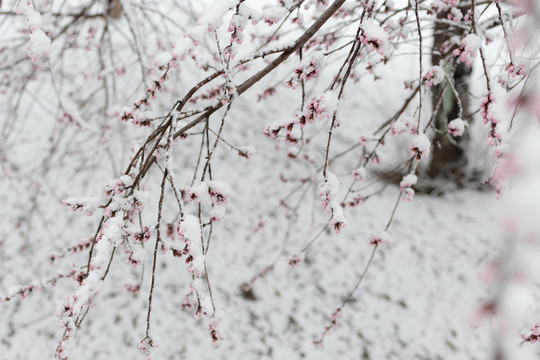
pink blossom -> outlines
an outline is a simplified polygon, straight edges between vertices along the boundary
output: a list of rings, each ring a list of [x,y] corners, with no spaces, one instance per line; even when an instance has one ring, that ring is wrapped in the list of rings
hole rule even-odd
[[[476,54],[480,48],[482,43],[479,37],[475,34],[469,34],[460,42],[460,47],[453,51],[453,55],[459,56],[458,61],[465,64],[469,67],[471,67],[473,62],[476,57]]]

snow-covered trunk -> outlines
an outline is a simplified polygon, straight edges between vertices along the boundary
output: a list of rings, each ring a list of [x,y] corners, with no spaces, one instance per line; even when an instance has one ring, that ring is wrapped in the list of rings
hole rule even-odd
[[[111,18],[116,19],[120,18],[120,17],[122,13],[122,5],[120,0],[108,0],[108,14]]]
[[[460,117],[460,103],[462,108],[463,117],[469,114],[469,94],[468,79],[473,69],[464,63],[455,64],[454,61],[450,61],[444,66],[445,59],[452,48],[448,46],[452,37],[457,36],[463,38],[465,30],[449,25],[443,22],[437,22],[435,26],[434,44],[432,50],[432,64],[441,66],[447,74],[451,73],[451,69],[456,66],[452,79],[459,97],[459,101],[450,86],[445,82],[433,87],[432,98],[432,104],[434,108],[439,104],[434,123],[436,131],[433,143],[432,159],[427,172],[431,178],[444,178],[454,180],[458,185],[463,183],[465,175],[463,169],[467,162],[465,148],[469,139],[467,133],[460,137],[452,137],[448,132],[448,123]],[[437,17],[447,19],[448,12],[441,12]],[[439,98],[444,85],[446,87],[444,95]]]

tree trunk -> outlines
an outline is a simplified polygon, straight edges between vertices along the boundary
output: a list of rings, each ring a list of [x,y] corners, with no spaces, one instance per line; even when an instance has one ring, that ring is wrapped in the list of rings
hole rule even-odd
[[[431,178],[444,178],[454,180],[458,185],[462,183],[464,175],[463,168],[467,163],[465,148],[468,139],[467,132],[461,137],[454,137],[448,134],[447,126],[450,121],[459,117],[459,108],[458,101],[451,87],[447,85],[443,99],[435,116],[434,124],[436,131],[433,141],[432,159],[427,172]],[[435,29],[434,43],[432,53],[432,64],[437,65],[449,54],[444,52],[445,44],[453,36],[464,37],[463,29],[452,27],[447,24],[438,22]],[[469,102],[468,81],[472,69],[461,63],[457,66],[452,78],[463,108],[463,114],[467,114]],[[435,108],[442,85],[433,87],[432,98],[432,103]],[[448,75],[454,66],[454,62],[450,61],[444,70]],[[446,18],[447,13],[440,13],[438,18]]]

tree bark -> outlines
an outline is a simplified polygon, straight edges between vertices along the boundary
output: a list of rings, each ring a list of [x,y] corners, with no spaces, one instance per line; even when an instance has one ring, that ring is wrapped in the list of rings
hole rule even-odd
[[[436,113],[434,124],[436,131],[433,141],[432,158],[427,173],[431,178],[445,178],[454,181],[459,185],[464,179],[464,173],[463,169],[467,162],[465,148],[468,141],[467,132],[461,137],[454,137],[449,134],[447,126],[450,121],[459,117],[459,104],[452,88],[443,81],[442,85],[434,86],[432,94],[432,102],[434,109],[440,93],[445,83],[446,90],[439,108]],[[464,29],[450,26],[446,23],[438,22],[435,27],[435,33],[432,51],[432,65],[438,65],[445,57],[453,55],[443,53],[443,49],[452,36],[457,36],[461,39],[464,35]],[[468,113],[469,99],[468,82],[472,69],[461,63],[456,66],[455,72],[450,77],[453,81],[463,108],[463,116]],[[453,61],[449,61],[444,71],[449,74],[455,65]],[[441,13],[437,18],[446,18],[447,13]]]

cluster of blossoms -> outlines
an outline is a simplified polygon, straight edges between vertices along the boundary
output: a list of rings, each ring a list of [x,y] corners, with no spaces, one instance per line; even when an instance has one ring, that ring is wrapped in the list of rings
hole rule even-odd
[[[356,195],[354,198],[346,203],[347,206],[352,207],[364,204],[365,202],[365,201],[369,198],[362,195]]]
[[[123,108],[119,120],[126,122],[131,120],[132,124],[138,127],[150,126],[150,121],[147,119],[153,116],[145,116],[144,111],[142,111],[143,105],[147,108],[150,104],[150,100],[155,100],[157,92],[163,92],[163,84],[166,79],[167,74],[163,74],[159,80],[152,81],[150,85],[146,89],[146,96],[142,99],[140,99],[133,103],[133,108],[127,107]]]
[[[465,120],[458,118],[456,118],[448,123],[448,133],[456,137],[458,137],[462,136],[468,124]]]
[[[283,17],[287,15],[287,10],[284,8],[280,6],[268,6],[263,9],[262,14],[262,18],[264,22],[270,26],[271,26],[279,22]]]
[[[328,96],[322,96],[317,99],[312,99],[306,107],[306,110],[302,113],[297,113],[295,116],[295,123],[303,127],[307,124],[311,124],[315,121],[319,121],[325,118],[331,118],[335,111],[336,105],[335,101]]]
[[[158,343],[152,338],[148,336],[143,339],[140,342],[138,347],[141,352],[146,356],[146,360],[151,360],[151,359],[155,352],[155,350],[158,346]]]
[[[457,23],[461,21],[464,17],[463,18],[463,14],[458,8],[452,7],[454,8],[451,8],[447,15],[447,17],[448,19]],[[469,20],[469,17],[467,17],[467,20]]]
[[[138,231],[130,231],[129,233],[129,237],[130,235],[132,241],[136,243],[142,243],[147,242],[150,238],[150,231],[148,227],[149,226],[142,226],[142,228]]]
[[[366,179],[366,171],[365,167],[360,167],[352,171],[352,173],[353,179],[357,181],[360,180],[362,181]]]
[[[122,216],[109,217],[101,228],[97,237],[93,256],[87,273],[81,279],[80,286],[75,293],[65,299],[62,303],[57,306],[57,314],[61,319],[61,325],[66,330],[57,348],[56,357],[63,360],[68,359],[75,333],[78,327],[78,322],[86,307],[91,306],[94,299],[101,291],[103,287],[103,279],[114,248],[120,244],[122,237]]]
[[[129,293],[134,294],[138,294],[140,290],[140,284],[125,284],[124,286]]]
[[[314,48],[320,48],[324,47],[325,50],[329,50],[332,46],[338,39],[334,33],[331,33],[322,35],[318,36],[315,36],[310,40],[306,43],[305,48],[307,50]]]
[[[485,125],[489,123],[490,129],[488,136],[488,144],[491,146],[497,146],[501,144],[502,140],[502,126],[497,119],[492,113],[491,108],[494,103],[494,98],[492,93],[488,93],[482,100],[480,106],[480,113]]]
[[[294,76],[286,82],[286,86],[290,88],[294,89],[302,83],[318,76],[322,67],[324,63],[325,58],[322,52],[314,52],[311,56],[305,59],[301,62],[299,66],[294,69]]]
[[[411,156],[415,157],[417,161],[428,157],[430,153],[431,143],[428,137],[423,133],[419,133],[412,142],[410,150],[411,152]]]
[[[94,242],[93,256],[87,271],[80,271],[74,275],[79,285],[78,290],[57,306],[57,314],[61,319],[61,325],[65,328],[65,332],[58,346],[56,355],[57,359],[68,359],[74,335],[79,325],[80,318],[87,307],[92,306],[94,299],[101,291],[109,262],[115,248],[123,244],[126,248],[129,255],[128,262],[134,265],[140,264],[145,256],[141,243],[149,240],[150,234],[148,227],[144,227],[139,230],[133,231],[125,228],[124,223],[133,222],[133,216],[142,209],[142,203],[143,193],[132,188],[134,180],[130,175],[124,175],[105,186],[103,199],[91,198],[70,198],[63,202],[73,210],[83,212],[89,215],[93,214],[99,207],[104,207],[104,221]],[[73,252],[82,251],[90,246],[92,242],[88,240],[69,249]],[[63,255],[51,257],[51,261]]]
[[[149,97],[153,100],[155,100],[156,96],[156,91],[160,92],[163,91],[162,83],[164,82],[165,78],[165,76],[161,76],[159,80],[155,80],[146,88],[146,92]]]
[[[126,252],[128,255],[127,263],[132,265],[134,269],[138,266],[142,264],[144,260],[144,248],[140,246],[130,246],[129,249],[126,249]]]
[[[369,243],[371,245],[377,247],[383,244],[387,244],[390,243],[391,238],[389,233],[387,232],[383,232],[382,234],[378,235],[374,235],[370,236]]]
[[[210,195],[211,207],[209,213],[210,221],[214,222],[220,220],[224,217],[225,213],[225,205],[229,196],[231,192],[231,189],[229,185],[223,182],[219,181],[210,181],[208,184],[208,194]]]
[[[139,127],[145,126],[149,126],[150,122],[143,116],[138,113],[150,106],[150,100],[155,100],[158,92],[164,91],[163,84],[167,78],[168,70],[178,68],[179,62],[183,61],[191,52],[193,47],[186,38],[177,43],[172,43],[172,51],[168,52],[162,52],[155,57],[152,65],[163,72],[159,79],[151,81],[151,83],[145,88],[145,97],[134,102],[132,107],[125,107],[121,112],[119,120],[127,122],[131,120],[133,124]]]
[[[98,198],[92,197],[70,197],[70,198],[63,200],[62,203],[67,206],[73,211],[77,211],[85,214],[88,216],[92,216],[95,212],[99,206],[100,202]]]
[[[222,85],[218,85],[216,86],[210,87],[205,91],[207,92],[202,92],[197,96],[192,97],[189,101],[189,102],[194,104],[202,100],[204,101],[218,98],[223,92],[223,87]]]
[[[438,0],[433,0],[430,4],[430,10],[435,13],[438,13],[445,9],[446,6],[445,5],[442,1]]]
[[[174,256],[180,257],[186,255],[185,261],[188,265],[187,270],[193,277],[189,289],[190,293],[185,299],[181,308],[194,308],[188,296],[195,295],[198,301],[195,311],[195,316],[198,320],[203,316],[209,317],[209,330],[212,341],[215,345],[219,345],[220,341],[225,338],[225,334],[220,327],[221,316],[216,313],[210,296],[206,294],[204,282],[201,278],[205,270],[205,255],[203,249],[201,225],[196,217],[188,213],[178,222],[176,230],[177,235],[177,239],[172,239],[164,238],[163,243],[164,247],[170,249]],[[223,204],[226,200],[222,192],[216,190],[216,187],[208,186],[207,197],[214,198],[215,203]]]
[[[509,80],[518,77],[523,77],[528,75],[529,71],[529,65],[527,60],[523,58],[519,57],[514,57],[509,64],[506,65],[504,69],[508,75],[504,76],[501,74],[497,75],[497,81],[500,85],[504,87],[508,86]]]
[[[240,13],[236,13],[238,14],[233,15],[229,24],[228,31],[231,35],[230,42],[240,44],[243,42],[244,37],[243,32],[247,24],[247,20],[245,16],[240,15]],[[243,4],[239,5],[243,7]]]
[[[535,343],[539,341],[540,341],[540,324],[537,323],[531,330],[532,333],[528,336],[524,334],[521,334],[520,336],[523,340],[524,342]]]
[[[480,106],[481,110],[480,111],[481,116],[484,121],[484,124],[491,123],[493,119],[495,123],[498,122],[490,117],[490,106],[494,103],[494,99],[492,94],[487,94],[482,100]]]
[[[428,88],[432,86],[435,86],[441,83],[445,76],[445,73],[443,69],[439,66],[434,66],[428,71],[426,73],[423,78],[423,81],[426,87]]]
[[[117,212],[123,212],[130,224],[134,222],[134,215],[142,210],[144,200],[146,199],[146,195],[143,191],[132,189],[134,179],[128,175],[122,175],[119,179],[111,181],[110,183],[105,186],[104,191],[105,198],[101,201],[108,204],[105,208],[104,212],[104,216],[109,217],[113,216]]]
[[[218,346],[222,340],[226,338],[226,333],[221,327],[222,314],[214,309],[211,298],[205,292],[205,286],[201,278],[194,278],[189,288],[190,290],[190,295],[195,294],[198,301],[195,312],[195,318],[199,319],[203,316],[209,318],[209,327],[208,327],[211,339],[214,345]]]
[[[226,335],[224,331],[222,330],[220,322],[222,321],[221,317],[219,313],[215,313],[210,319],[208,328],[210,333],[212,343],[216,346],[220,345],[222,340],[226,339]]]
[[[363,26],[362,30],[363,30],[360,36],[360,41],[362,44],[367,46],[370,52],[375,51],[379,54],[383,56],[385,55],[388,44],[388,34],[378,25],[372,22],[366,22]]]
[[[184,39],[177,43],[172,43],[171,48],[173,49],[169,52],[162,52],[155,57],[152,65],[159,70],[166,71],[170,69],[174,69],[178,68],[180,62],[182,61],[191,53],[192,47],[186,39]]]
[[[238,147],[238,155],[247,159],[249,159],[256,153],[256,149],[254,147],[250,146],[241,146],[243,147]]]
[[[226,77],[226,83],[222,86],[221,97],[218,99],[222,104],[224,106],[228,103],[232,101],[232,100],[237,94],[237,88],[236,86],[226,74],[223,75]]]
[[[456,10],[460,11],[455,7],[459,4],[459,0],[433,0],[430,5],[430,8],[432,12],[438,13],[444,11],[449,11]]]
[[[128,254],[128,258],[127,263],[132,265],[134,268],[138,265],[143,263],[145,254],[144,247],[141,245],[146,242],[150,239],[150,229],[146,226],[144,226],[140,229],[124,229],[123,242],[122,244],[126,246],[126,253]]]
[[[290,258],[288,259],[288,263],[291,269],[299,265],[302,261],[303,260],[302,257],[295,254]]]
[[[400,117],[391,124],[390,129],[390,133],[392,136],[406,133],[408,132],[412,134],[416,134],[417,132],[415,121],[410,117],[408,116],[404,116]]]
[[[311,124],[326,118],[328,119],[332,117],[336,109],[337,103],[337,99],[333,98],[332,95],[328,93],[318,98],[314,98],[308,103],[304,112],[295,113],[294,120],[285,122],[276,122],[270,125],[265,129],[264,134],[269,137],[274,138],[279,134],[282,129],[286,129],[289,134],[293,132],[294,125],[299,124],[302,128],[307,124]],[[292,139],[298,138],[292,133],[290,137],[291,142],[296,142]]]
[[[455,7],[459,4],[460,0],[440,0],[448,6],[451,7]]]
[[[201,208],[203,215],[207,216],[211,222],[219,221],[224,217],[226,209],[225,207],[228,198],[231,192],[230,186],[226,183],[219,181],[210,181],[207,183],[203,182],[196,186],[189,188],[182,189],[182,196],[184,201],[191,202],[197,204],[201,204]]]
[[[0,304],[7,302],[15,298],[24,299],[28,296],[35,290],[42,290],[46,288],[46,286],[54,287],[57,281],[62,278],[68,278],[73,277],[76,273],[75,269],[70,271],[71,272],[58,274],[50,279],[38,281],[33,281],[32,283],[21,286],[11,286],[8,290],[6,296],[0,296]]]
[[[518,60],[514,59],[514,61],[509,63],[505,68],[505,71],[507,71],[511,77],[524,76],[528,75],[527,74],[527,66],[525,62]]]
[[[142,204],[141,199],[144,198],[144,193],[138,190],[129,191],[133,183],[133,178],[128,175],[122,175],[119,179],[113,180],[105,186],[102,198],[90,197],[73,197],[63,200],[63,203],[73,211],[77,211],[90,216],[96,212],[98,208],[104,208],[104,215],[109,217],[118,211],[124,211],[128,216],[131,222],[134,213],[142,209]]]
[[[402,180],[399,185],[400,185],[400,190],[402,193],[401,199],[404,200],[411,201],[413,198],[415,192],[412,188],[412,186],[416,184],[418,179],[416,175],[412,174],[407,174],[409,175],[404,176]]]
[[[372,140],[374,140],[375,139],[371,139],[364,136],[360,136],[358,140],[358,143],[362,146],[367,146],[368,142]]]
[[[313,341],[313,344],[317,347],[321,345],[324,338],[331,330],[336,328],[338,319],[341,317],[341,308],[337,308],[331,315],[330,318],[330,324],[325,326],[325,327],[323,331],[319,340]]]
[[[58,259],[65,257],[65,255],[69,253],[73,254],[81,252],[89,248],[92,243],[92,239],[88,240],[86,240],[82,241],[75,245],[68,248],[68,249],[61,253],[54,253],[49,255],[49,259],[51,264]]]
[[[186,255],[186,262],[188,265],[188,272],[199,278],[204,271],[204,255],[202,251],[201,242],[202,240],[201,227],[197,218],[192,215],[187,215],[177,224],[177,229],[178,241],[174,241],[170,243],[170,247],[174,254],[181,254]]]
[[[465,63],[468,67],[471,67],[473,63],[477,53],[481,46],[481,39],[475,34],[469,34],[462,40],[459,47],[453,51],[453,55],[459,56],[458,62]]]
[[[368,154],[363,154],[361,158],[363,162],[364,161],[368,161],[373,164],[381,164],[383,160],[383,159],[382,155],[373,150]]]
[[[340,202],[337,198],[339,191],[339,181],[337,176],[331,173],[327,173],[325,181],[320,187],[319,195],[321,199],[321,204],[324,210],[329,210],[331,213],[330,224],[334,226],[334,230],[337,234],[344,227],[347,225],[347,221],[344,215],[342,206]]]
[[[244,2],[241,1],[237,6],[237,11],[232,17],[229,24],[228,28],[228,32],[231,34],[230,39],[230,43],[222,51],[222,57],[232,59],[235,57],[237,51],[235,47],[232,45],[236,44],[241,45],[244,39],[244,34],[243,32],[247,24],[249,16],[249,10]]]

